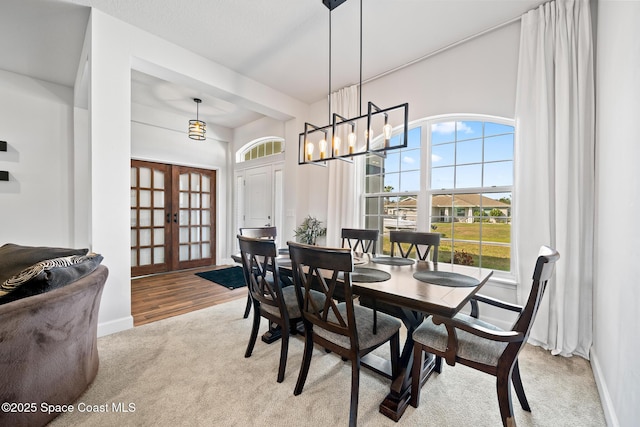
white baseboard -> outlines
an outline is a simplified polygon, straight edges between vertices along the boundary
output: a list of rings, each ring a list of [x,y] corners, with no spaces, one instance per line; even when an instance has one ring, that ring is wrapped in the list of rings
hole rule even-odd
[[[133,328],[133,317],[130,315],[124,317],[106,322],[98,323],[97,332],[97,336],[100,337],[108,335],[125,330]]]
[[[590,354],[590,362],[598,391],[603,409],[606,422],[608,427],[619,427],[620,425],[616,415],[614,406],[612,401],[605,381],[602,372],[597,355],[592,347]]]

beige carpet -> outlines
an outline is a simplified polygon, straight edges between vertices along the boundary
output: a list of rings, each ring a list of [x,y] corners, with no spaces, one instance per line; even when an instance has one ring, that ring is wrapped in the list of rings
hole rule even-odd
[[[75,411],[60,416],[52,422],[52,426],[291,426],[317,425],[336,426],[348,424],[350,379],[350,364],[319,349],[314,353],[308,378],[303,393],[296,397],[293,393],[303,351],[303,340],[295,337],[291,341],[286,375],[283,383],[276,382],[280,343],[268,345],[258,340],[252,358],[243,358],[252,320],[242,318],[245,299],[232,302],[135,328],[99,339],[100,369],[94,383],[74,405]],[[362,426],[501,426],[495,390],[495,378],[457,364],[457,367],[444,366],[443,373],[433,375],[424,387],[419,408],[409,407],[398,424],[379,413],[378,406],[388,392],[389,381],[363,368],[361,378],[358,423]],[[604,417],[589,362],[583,359],[555,357],[539,348],[527,346],[520,355],[520,363],[524,386],[532,409],[531,414],[522,410],[514,393],[515,418],[519,426],[605,426]],[[79,412],[88,407],[110,411],[102,413]],[[130,412],[114,412],[114,406],[120,405]],[[267,329],[264,319],[261,332]]]

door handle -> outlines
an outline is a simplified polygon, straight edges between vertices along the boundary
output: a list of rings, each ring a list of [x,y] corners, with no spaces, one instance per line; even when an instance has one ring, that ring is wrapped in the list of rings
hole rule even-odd
[[[169,223],[171,222],[171,215],[172,214],[168,213],[166,215],[166,222]]]
[[[173,216],[173,222],[176,223],[178,222],[177,217],[177,213],[174,213]]]

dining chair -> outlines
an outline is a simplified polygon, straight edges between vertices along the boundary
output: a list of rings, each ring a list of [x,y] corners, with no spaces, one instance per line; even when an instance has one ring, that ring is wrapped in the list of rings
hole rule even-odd
[[[415,256],[418,260],[427,261],[430,253],[432,262],[438,263],[438,250],[440,243],[441,233],[422,232],[402,230],[392,230],[390,233],[391,257],[395,257],[397,252],[401,258],[409,258],[415,251]]]
[[[341,247],[348,247],[357,253],[369,253],[375,257],[376,253],[376,249],[379,232],[377,229],[364,229],[342,228],[341,233]]]
[[[295,287],[305,328],[305,344],[302,364],[293,395],[298,395],[302,392],[310,366],[313,351],[315,343],[351,362],[352,371],[349,426],[355,426],[357,421],[360,365],[363,356],[384,344],[390,342],[392,377],[398,376],[399,348],[399,331],[401,324],[399,320],[387,315],[380,315],[378,319],[378,331],[374,334],[371,310],[354,303],[351,285],[351,273],[353,269],[352,251],[348,248],[328,248],[288,242]],[[325,296],[324,304],[318,304],[312,297],[312,289],[319,289]],[[335,290],[341,288],[345,297],[343,302],[337,302],[334,296]]]
[[[518,365],[518,355],[526,341],[548,282],[552,275],[555,264],[560,256],[556,250],[542,246],[534,268],[532,288],[526,303],[523,307],[476,294],[477,301],[518,313],[517,319],[510,330],[505,331],[489,323],[474,317],[459,313],[453,318],[434,316],[426,319],[413,333],[414,345],[414,356],[412,372],[411,406],[418,407],[420,399],[420,391],[426,378],[422,373],[422,365],[424,361],[424,351],[444,358],[448,365],[462,364],[496,377],[497,395],[503,426],[515,426],[511,396],[511,383],[513,383],[519,402],[525,411],[531,411],[523,388]]]
[[[254,318],[249,342],[245,354],[246,358],[250,357],[253,351],[257,337],[261,318],[265,318],[271,323],[278,325],[281,330],[281,347],[279,367],[277,381],[282,383],[285,374],[289,340],[289,335],[297,333],[297,323],[302,319],[294,286],[282,288],[280,284],[278,267],[276,259],[277,253],[275,242],[269,239],[253,238],[238,235],[244,276],[247,283],[254,308]],[[318,292],[312,292],[311,296],[315,304],[323,304],[324,296]]]
[[[408,258],[413,254],[419,261],[427,261],[430,253],[433,264],[438,264],[438,250],[440,243],[441,233],[422,232],[403,230],[392,230],[389,235],[390,239],[391,249],[390,255],[392,259],[398,255],[402,258]],[[380,303],[371,298],[361,297],[360,299],[362,304],[373,309],[374,325],[377,325],[377,316],[378,310],[396,317],[401,317],[403,308],[385,303]]]
[[[253,238],[263,238],[273,240],[275,240],[277,236],[277,232],[276,227],[244,227],[239,229],[240,235]],[[248,318],[251,308],[252,304],[250,292],[249,292],[247,297],[247,301],[243,318]]]

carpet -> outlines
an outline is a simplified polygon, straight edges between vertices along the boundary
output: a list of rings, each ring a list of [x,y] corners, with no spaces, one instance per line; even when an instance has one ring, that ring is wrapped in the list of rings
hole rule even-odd
[[[238,266],[233,267],[218,269],[204,272],[194,273],[198,276],[226,287],[229,289],[234,289],[246,286],[242,268]]]
[[[227,427],[276,426],[280,427],[331,426],[348,426],[351,373],[351,365],[332,353],[326,353],[321,347],[315,348],[304,390],[298,397],[293,394],[303,354],[304,340],[300,335],[291,336],[284,382],[276,383],[281,342],[268,345],[258,339],[251,358],[243,357],[250,335],[252,319],[242,319],[246,297],[234,301],[137,327],[99,338],[100,367],[96,378],[88,389],[74,404],[75,410],[57,417],[48,427],[155,427],[160,426]],[[396,423],[379,412],[379,405],[389,391],[390,381],[366,369],[361,369],[358,414],[358,426],[366,427],[501,427],[494,377],[461,365],[444,365],[442,374],[433,374],[423,389],[419,408],[408,407],[400,422]],[[527,345],[519,355],[522,381],[533,412],[523,412],[513,392],[513,404],[518,427],[602,427],[606,424],[589,362],[577,356],[569,358],[554,356],[538,347]],[[382,355],[389,354],[386,345],[375,351]],[[260,334],[267,330],[267,321],[262,319]],[[99,413],[100,405],[109,409]],[[114,411],[113,406],[127,410]]]

